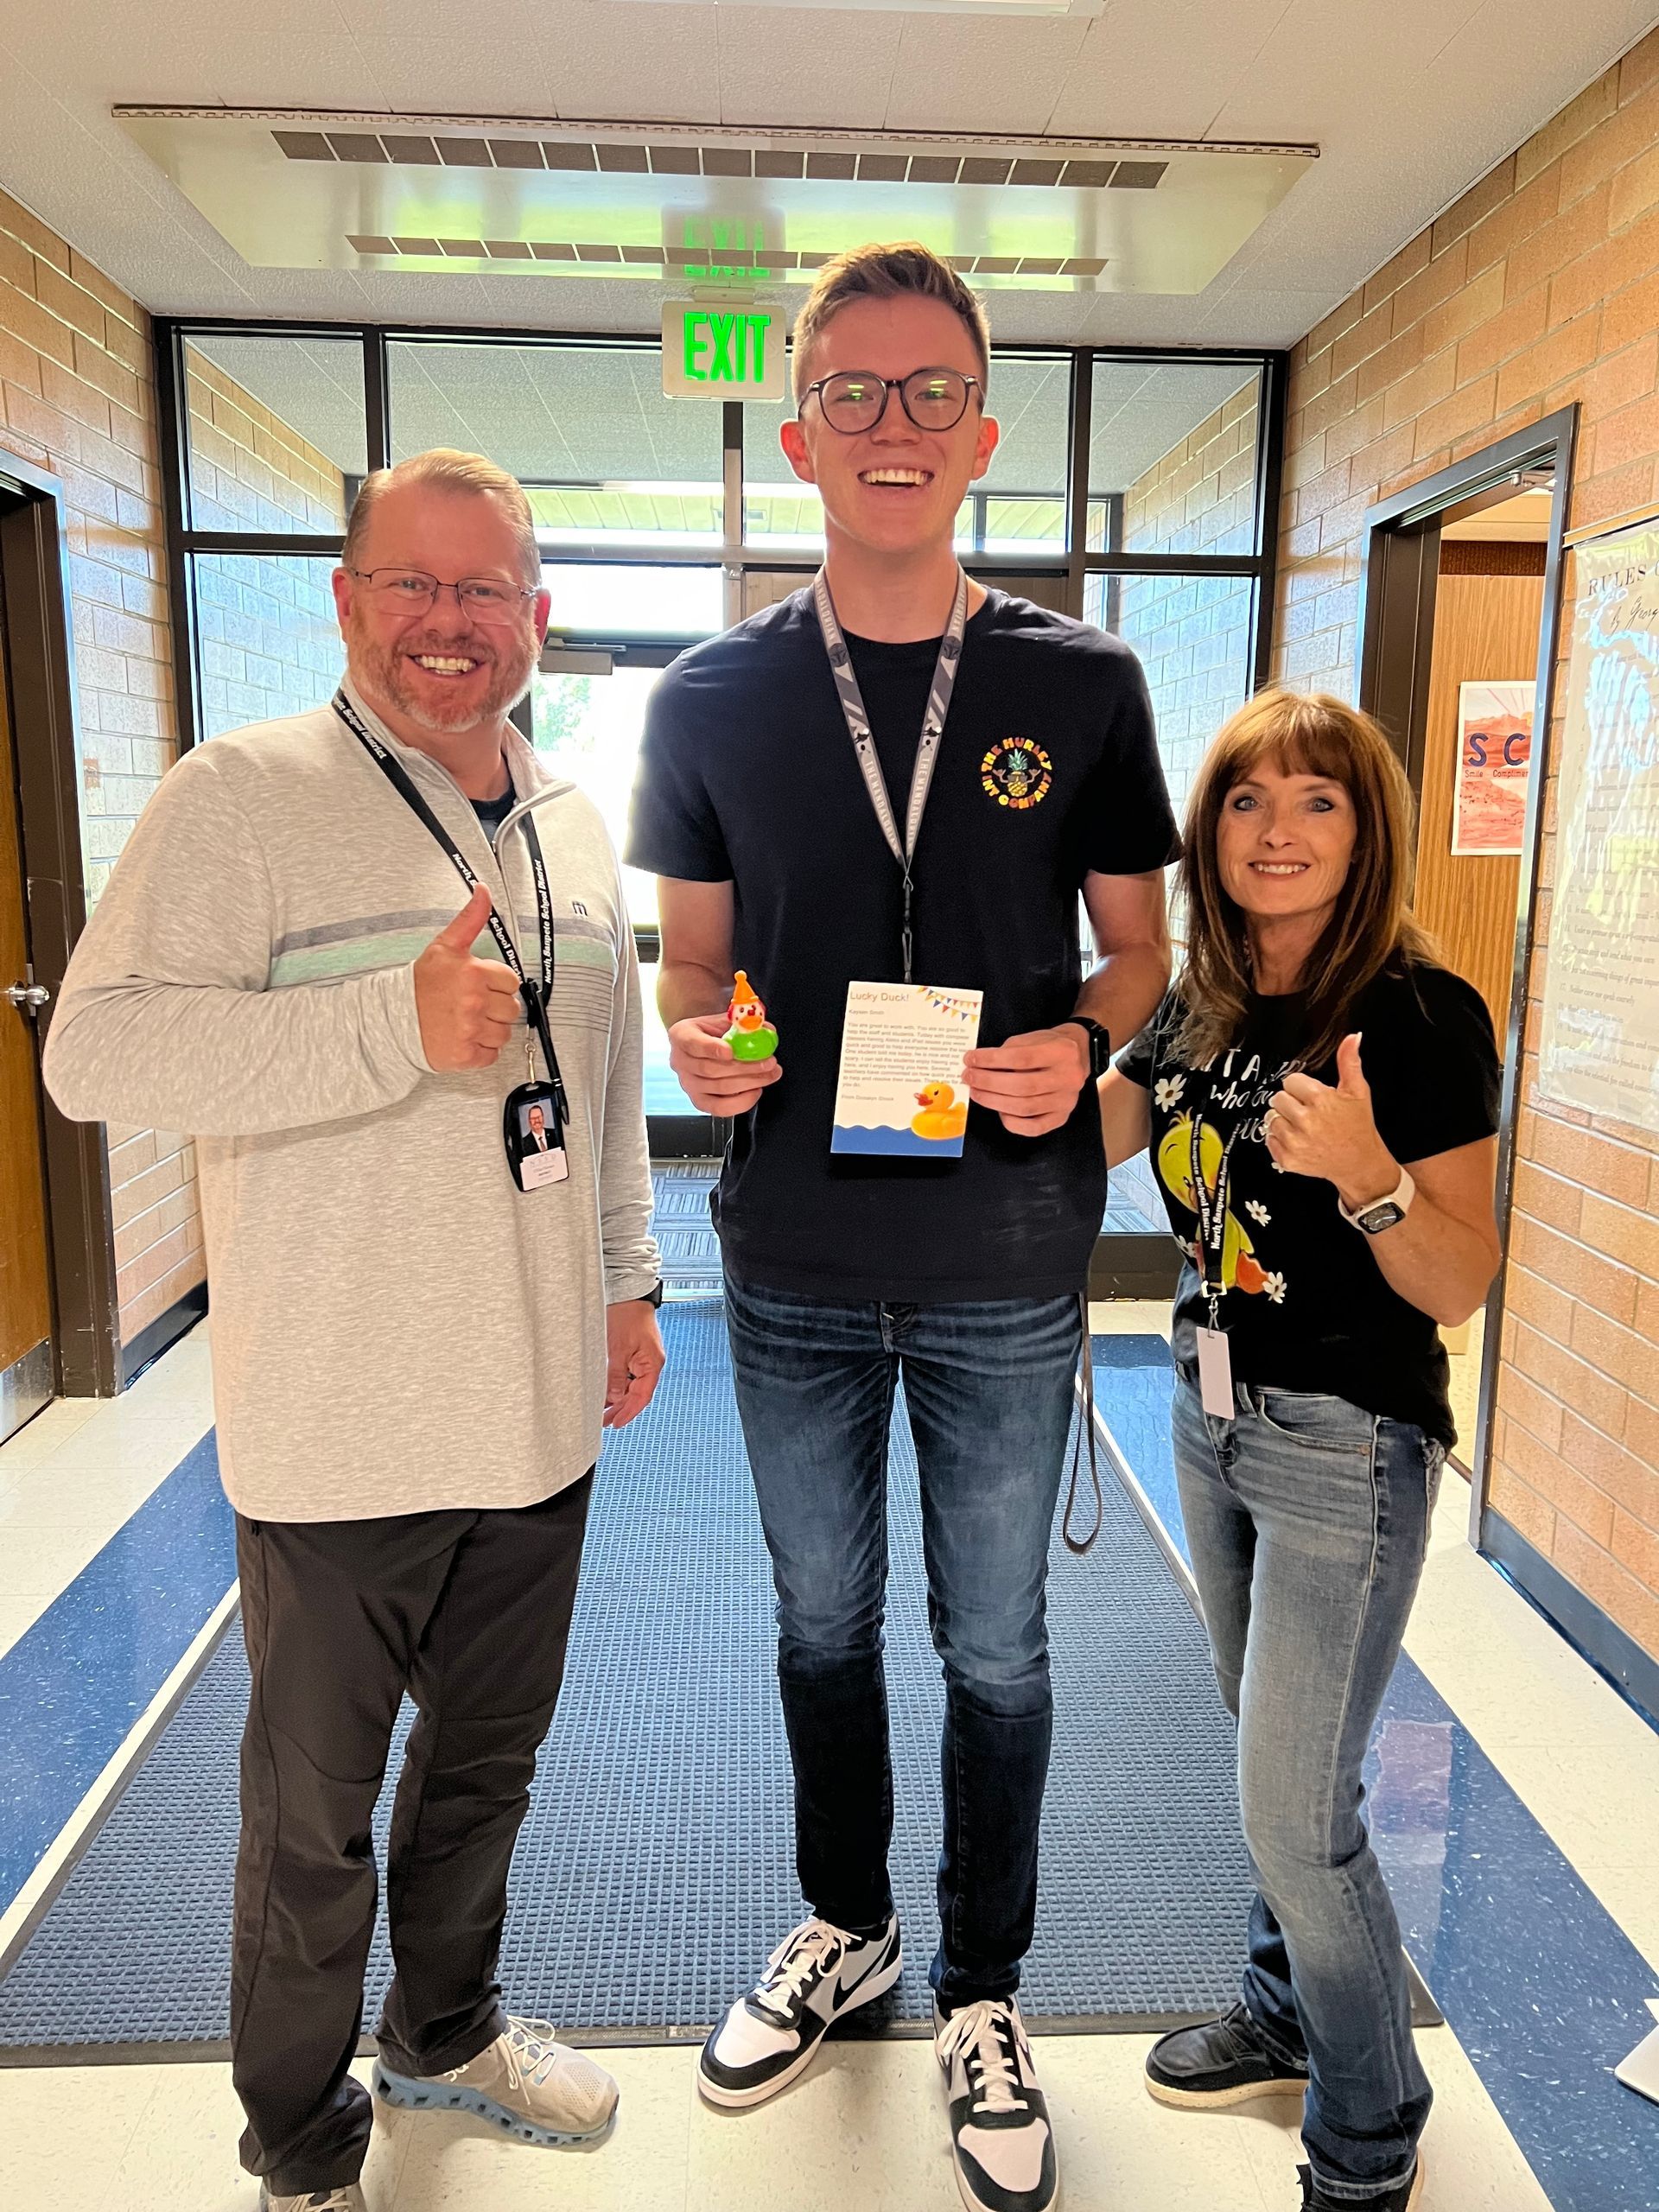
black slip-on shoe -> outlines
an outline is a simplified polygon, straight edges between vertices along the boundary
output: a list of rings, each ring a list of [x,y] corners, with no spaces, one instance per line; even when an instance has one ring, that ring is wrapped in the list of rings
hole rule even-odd
[[[1320,2190],[1309,2166],[1298,2167],[1302,2187],[1302,2212],[1418,2212],[1425,2185],[1425,2165],[1420,2152],[1413,2174],[1405,2181],[1380,2194],[1358,2199],[1328,2195]]]
[[[1147,2087],[1153,2098],[1169,2106],[1190,2108],[1222,2108],[1266,2095],[1303,2092],[1307,2085],[1306,2069],[1287,2069],[1269,2053],[1244,2005],[1237,2003],[1218,2019],[1169,2033],[1155,2043],[1146,2061]]]
[[[800,1925],[771,1954],[766,1970],[753,1990],[734,2003],[709,2037],[698,2062],[698,2088],[706,2101],[728,2109],[757,2105],[782,2090],[810,2066],[825,2032],[836,2020],[878,1998],[897,1982],[903,1964],[899,1923],[894,1916],[879,1935],[866,1941],[814,1917]]]

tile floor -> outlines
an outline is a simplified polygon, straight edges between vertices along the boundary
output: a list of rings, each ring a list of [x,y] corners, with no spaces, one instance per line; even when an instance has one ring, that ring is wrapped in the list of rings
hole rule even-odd
[[[544,2205],[574,2212],[928,2212],[956,2206],[937,2075],[925,2043],[834,2045],[816,2071],[772,2107],[742,2116],[711,2113],[696,2098],[690,2049],[628,2050],[607,2055],[624,2088],[618,2131],[597,2152],[563,2153],[516,2147],[462,2118],[396,2114],[378,2126],[366,2180],[372,2212],[513,2212]],[[1659,1739],[1466,1545],[1465,1490],[1448,1479],[1408,1649],[1440,1693],[1649,1961],[1659,1967],[1659,1897],[1650,1841],[1659,1831]],[[236,2170],[238,2113],[223,2064],[0,2068],[0,2204],[48,2212],[253,2212],[257,2190]],[[9,1566],[0,1599],[0,1655],[49,1605],[211,1424],[210,1332],[205,1324],[114,1405],[58,1405],[0,1450],[0,1535]],[[1087,2212],[1295,2212],[1295,2105],[1193,2118],[1153,2105],[1139,2086],[1145,2037],[1043,2037],[1038,2049],[1062,2150],[1066,2203]],[[1421,2038],[1439,2101],[1427,2140],[1424,2212],[1547,2212],[1550,2206],[1449,2029]],[[1096,1308],[1096,1326],[1139,1334],[1164,1325],[1165,1308]],[[1659,2107],[1654,2108],[1656,2197],[1659,2208]],[[1611,2202],[1592,2212],[1649,2212]]]

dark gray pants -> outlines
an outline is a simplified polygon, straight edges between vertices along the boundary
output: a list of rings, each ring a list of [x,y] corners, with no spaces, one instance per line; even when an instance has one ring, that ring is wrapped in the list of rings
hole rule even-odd
[[[429,2075],[467,2063],[503,2031],[496,1965],[505,1909],[505,1880],[535,1764],[559,1693],[592,1484],[591,1475],[551,1498],[523,1510],[448,1511],[324,1524],[237,1521],[244,1628],[253,1683],[241,1760],[242,1827],[236,1877],[232,2002],[232,2078],[249,2120],[240,2146],[243,2164],[279,2195],[305,2193],[354,2180],[365,2156],[372,2118],[368,2094],[348,2072],[361,2034],[364,1975],[378,1899],[370,1823],[404,1692],[418,1708],[395,1799],[385,1879],[395,1977],[376,2034],[389,2066]]]

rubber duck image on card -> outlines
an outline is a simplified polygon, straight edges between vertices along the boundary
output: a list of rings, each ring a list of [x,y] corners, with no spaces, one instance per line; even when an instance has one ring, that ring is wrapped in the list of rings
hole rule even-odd
[[[831,1144],[832,1153],[916,1158],[956,1158],[963,1153],[969,1104],[963,1058],[977,1043],[983,992],[912,984],[854,982],[849,987]]]

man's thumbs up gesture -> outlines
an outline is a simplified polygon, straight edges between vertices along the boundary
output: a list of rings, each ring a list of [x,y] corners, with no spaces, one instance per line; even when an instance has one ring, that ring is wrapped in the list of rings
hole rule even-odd
[[[471,949],[493,910],[490,892],[480,883],[456,918],[438,933],[414,963],[416,999],[423,1049],[429,1068],[439,1072],[482,1069],[493,1065],[512,1036],[523,1012],[517,976],[501,960],[475,958]]]
[[[1370,1090],[1362,1070],[1359,1033],[1344,1038],[1337,1052],[1338,1084],[1332,1088],[1302,1072],[1292,1072],[1274,1096],[1265,1120],[1265,1139],[1273,1159],[1285,1171],[1330,1180],[1351,1211],[1395,1189],[1401,1171],[1380,1138],[1373,1116]]]

